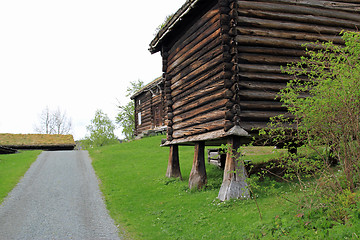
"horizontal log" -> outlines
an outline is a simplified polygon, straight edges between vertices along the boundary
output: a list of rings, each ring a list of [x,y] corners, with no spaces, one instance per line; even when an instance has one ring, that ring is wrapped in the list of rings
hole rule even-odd
[[[203,98],[209,96],[211,96],[214,92],[218,92],[219,91],[224,90],[223,85],[223,81],[217,81],[219,82],[215,82],[211,85],[209,85],[191,94],[190,94],[185,98],[181,98],[174,102],[173,107],[174,110],[187,104],[195,101],[199,101]]]
[[[196,108],[191,108],[185,107],[177,109],[179,110],[174,111],[174,116],[173,120],[175,124],[176,123],[190,119],[195,117],[199,115],[202,115],[208,112],[211,112],[217,110],[221,111],[225,111],[225,105],[227,101],[226,99],[221,99],[214,101]]]
[[[201,34],[197,31],[193,33],[192,33],[191,37],[186,34],[177,40],[178,46],[176,49],[172,49],[168,58],[168,66],[172,65],[174,61],[175,61],[181,56],[185,54],[190,51],[196,46],[202,45],[203,42],[206,41],[206,38],[214,39],[220,35],[220,23],[218,19],[214,18],[213,19],[214,22],[211,21],[200,29]],[[184,36],[188,37],[183,40],[181,40],[185,37]]]
[[[194,39],[198,36],[195,34],[201,30],[203,31],[210,26],[215,22],[219,20],[219,16],[218,11],[215,6],[214,8],[204,14],[194,23],[187,29],[185,33],[183,33],[171,47],[168,51],[170,55],[169,54],[169,58],[173,58],[174,54],[176,54],[182,46],[186,45],[190,42],[194,41]]]
[[[263,120],[264,121],[268,121],[270,118],[275,117],[280,115],[284,115],[285,117],[289,117],[292,115],[287,112],[277,111],[242,111],[240,115],[241,120],[244,121],[252,120],[259,121]]]
[[[247,72],[241,72],[238,74],[241,81],[253,81],[272,82],[276,82],[285,83],[295,78],[294,77],[294,76],[284,73],[279,74],[267,73]],[[300,79],[307,80],[307,78],[306,77],[296,76]]]
[[[256,72],[256,74],[261,73],[274,73],[278,74],[281,73],[281,67],[279,66],[270,65],[254,64],[238,64],[238,65],[240,72]]]
[[[207,38],[202,41],[196,48],[190,50],[186,53],[180,56],[170,65],[168,65],[167,72],[172,75],[176,75],[177,74],[185,68],[190,65],[195,61],[206,54],[207,53],[213,51],[214,48],[220,48],[221,40],[220,38]]]
[[[278,56],[275,56],[258,54],[240,53],[239,55],[238,53],[238,58],[239,62],[246,63],[266,64],[277,65],[275,64],[285,65],[285,66],[289,63],[291,63],[299,61],[301,59],[298,57]]]
[[[173,127],[173,128],[175,131],[181,129],[189,127],[196,125],[204,124],[205,125],[209,122],[211,122],[217,120],[223,120],[225,115],[225,114],[224,110],[220,110],[222,109],[213,111],[209,112],[206,112],[206,113],[192,118],[181,121],[174,122]]]
[[[224,99],[223,96],[223,94],[224,90],[220,90],[216,92],[215,92],[210,95],[207,95],[200,99],[196,101],[189,102],[186,106],[186,107],[190,112],[190,109],[197,108],[203,105],[208,104],[215,101],[220,99]],[[185,106],[181,107],[183,108],[185,107]],[[178,109],[174,109],[175,111]],[[182,111],[181,109],[178,110]],[[180,107],[182,106],[178,106]]]
[[[172,90],[172,98],[176,101],[181,98],[187,97],[188,95],[193,93],[194,92],[204,88],[210,84],[213,83],[220,81],[223,82],[223,74],[222,67],[223,66],[219,65],[214,68],[210,69],[189,82],[185,83],[181,85],[180,84],[178,88]]]
[[[317,33],[321,34],[338,35],[342,29],[337,27],[321,26],[322,25],[309,24],[289,22],[287,22],[276,20],[261,19],[257,18],[238,16],[238,20],[241,24],[241,26],[249,26],[263,28],[276,29],[301,32]]]
[[[277,56],[285,56],[298,57],[306,55],[305,50],[292,49],[286,48],[270,47],[247,46],[245,46],[241,45],[237,47],[237,51],[240,53],[252,53],[256,54],[257,53],[261,54],[265,54]]]
[[[196,135],[209,132],[214,131],[221,129],[223,129],[225,121],[226,120],[215,120],[217,121],[208,122],[205,124],[203,124],[192,126],[188,128],[174,131],[173,135],[174,139],[178,139],[183,137],[187,137]]]
[[[171,89],[173,90],[183,84],[189,83],[191,80],[206,72],[210,69],[219,65],[221,65],[222,59],[222,55],[220,54],[205,64],[201,65],[197,65],[197,69],[192,69],[196,66],[192,66],[192,68],[187,69],[187,71],[177,75],[173,77],[171,81],[172,83]]]
[[[171,81],[172,83],[172,89],[174,89],[179,83],[176,84],[176,81],[183,80],[186,76],[195,74],[199,74],[198,72],[207,67],[207,65],[213,65],[215,60],[218,64],[219,63],[224,59],[222,53],[222,49],[220,48],[215,48],[211,50],[213,51],[208,52],[202,56],[201,57],[200,55],[198,59],[195,59],[191,58],[192,64],[188,65],[186,68],[181,69],[181,71],[174,75],[172,76],[174,76]]]
[[[284,39],[299,40],[303,40],[311,42],[322,41],[332,41],[333,43],[340,44],[344,44],[344,42],[340,36],[329,35],[321,34],[310,33],[298,32],[289,31],[277,30],[270,29],[254,28],[244,27],[240,26],[242,27],[237,27],[237,34],[240,35],[262,36],[265,37],[272,37]],[[340,31],[342,29],[339,29],[339,33]]]
[[[269,123],[267,122],[253,122],[243,121],[240,123],[240,127],[247,131],[248,132],[254,132],[256,128],[257,129],[260,129],[267,128]]]
[[[334,10],[339,10],[353,12],[355,13],[347,13],[347,14],[352,16],[357,19],[360,19],[358,18],[360,17],[355,15],[360,12],[360,6],[359,2],[355,2],[358,4],[355,4],[347,2],[343,2],[324,0],[289,0],[291,1],[285,0],[275,0],[278,2],[292,3],[293,4],[308,6],[313,7],[319,7]],[[344,17],[350,17],[345,15]]]
[[[300,49],[305,50],[304,44],[308,44],[309,48],[319,49],[322,48],[321,46],[312,44],[311,45],[309,41],[299,40],[294,40],[284,39],[272,37],[254,36],[243,35],[239,35],[235,37],[236,42],[243,45],[257,46],[272,47]]]
[[[270,101],[241,101],[240,104],[241,109],[244,110],[269,110],[282,111],[286,111],[287,108],[283,106],[284,105],[280,102]]]
[[[272,19],[295,22],[306,23],[328,26],[335,26],[343,28],[344,27],[351,29],[360,24],[359,22],[355,21],[347,20],[331,17],[326,17],[314,15],[295,13],[274,12],[268,11],[249,9],[239,9],[238,11],[239,15],[243,16],[261,18]]]
[[[321,8],[315,7],[320,2],[324,3],[325,1],[323,1],[314,0],[310,3],[306,3],[302,0],[303,1],[297,0],[274,0],[270,3],[268,3],[257,1],[247,1],[239,0],[238,3],[241,8],[246,8],[264,10],[276,12],[287,13],[304,14],[308,15],[321,16],[333,18],[344,19],[356,21],[360,21],[360,17],[357,13],[353,13],[338,11],[341,9],[337,7],[333,8],[328,8],[331,4],[326,7],[325,8],[324,4],[320,4]],[[360,5],[358,4],[356,5],[352,5],[356,7]],[[331,2],[326,0],[329,4]]]
[[[255,90],[241,90],[239,94],[241,99],[241,100],[245,100],[249,101],[254,100],[265,100],[263,101],[270,100],[275,101],[275,99],[278,95],[278,93],[276,92],[263,91]]]
[[[271,82],[273,83],[265,82],[261,82],[245,81],[241,81],[240,80],[239,85],[241,89],[258,90],[262,90],[277,91],[277,92],[286,87],[286,83],[277,83]]]

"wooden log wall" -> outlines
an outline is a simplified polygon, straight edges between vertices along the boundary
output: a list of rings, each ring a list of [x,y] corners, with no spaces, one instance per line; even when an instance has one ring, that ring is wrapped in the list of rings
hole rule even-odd
[[[360,27],[360,14],[353,9],[360,9],[360,4],[355,4],[356,1],[326,1],[304,0],[239,0],[231,4],[231,17],[232,25],[230,38],[236,40],[232,42],[231,50],[234,66],[234,75],[236,83],[231,90],[239,92],[237,102],[239,103],[234,112],[239,113],[241,127],[248,131],[255,127],[265,127],[270,117],[287,112],[278,100],[274,100],[279,90],[286,86],[286,82],[292,77],[281,72],[280,66],[285,66],[291,62],[297,61],[304,52],[302,44],[318,40],[323,41],[332,41],[336,44],[343,44],[339,34],[341,30],[355,30]]]
[[[164,104],[163,89],[159,88],[156,86],[152,88],[147,90],[142,93],[134,98],[135,104],[135,135],[138,135],[147,130],[153,129],[155,127],[154,118],[154,107],[160,106],[161,110],[162,125],[165,125],[164,109]],[[139,125],[138,119],[138,115],[141,111],[141,124]],[[139,103],[140,100],[140,105]]]
[[[227,100],[225,96],[224,82],[227,74],[224,59],[228,57],[223,45],[221,26],[223,21],[216,0],[209,8],[202,16],[194,20],[192,24],[179,36],[169,49],[162,49],[165,84],[166,106],[167,113],[168,139],[170,141],[207,132],[218,130],[223,128],[225,121],[225,113]]]

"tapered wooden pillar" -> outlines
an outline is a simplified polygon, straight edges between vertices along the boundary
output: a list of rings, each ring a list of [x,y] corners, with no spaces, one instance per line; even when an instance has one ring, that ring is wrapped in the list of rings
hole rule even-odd
[[[181,170],[180,172],[179,156],[178,145],[170,145],[170,149],[168,165],[166,175],[166,177],[173,178],[178,178],[182,179]]]
[[[218,198],[222,201],[238,198],[249,198],[250,196],[248,188],[248,184],[246,182],[247,175],[243,160],[240,159],[240,153],[237,152],[237,150],[240,146],[240,138],[235,136],[231,136],[233,137],[229,137],[227,144],[231,147],[232,151],[227,151],[226,161],[225,165],[224,172],[223,182],[219,192]]]
[[[204,152],[205,148],[205,143],[203,142],[195,142],[195,150],[193,163],[192,168],[189,179],[189,188],[191,189],[196,187],[196,188],[200,189],[204,186],[206,185],[207,181]]]

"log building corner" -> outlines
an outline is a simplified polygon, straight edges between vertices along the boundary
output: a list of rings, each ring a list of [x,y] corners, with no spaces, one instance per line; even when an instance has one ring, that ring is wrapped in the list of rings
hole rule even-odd
[[[355,30],[360,28],[360,3],[356,0],[335,0],[329,1],[305,0],[188,0],[184,4],[158,33],[150,44],[150,53],[160,52],[162,57],[165,101],[164,109],[167,127],[167,141],[163,144],[170,147],[169,163],[167,173],[168,177],[181,177],[178,153],[178,145],[185,144],[195,145],[194,163],[189,180],[189,187],[201,187],[206,184],[206,175],[204,159],[204,145],[218,145],[222,143],[231,144],[235,150],[253,133],[252,129],[266,126],[270,117],[288,112],[275,97],[292,77],[281,72],[281,67],[295,61],[305,54],[303,44],[318,41],[332,41],[336,44],[344,44],[339,34],[342,30]],[[224,200],[249,196],[245,181],[246,175],[243,165],[237,163],[234,154],[228,154],[225,166],[223,183],[218,198]]]

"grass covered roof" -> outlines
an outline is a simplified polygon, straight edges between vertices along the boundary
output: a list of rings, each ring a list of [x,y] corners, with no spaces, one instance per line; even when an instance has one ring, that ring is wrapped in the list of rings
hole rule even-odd
[[[72,135],[60,135],[54,134],[56,135],[44,134],[7,134],[3,133],[1,134],[0,135],[0,146],[55,146],[62,146],[75,145],[75,143]]]

